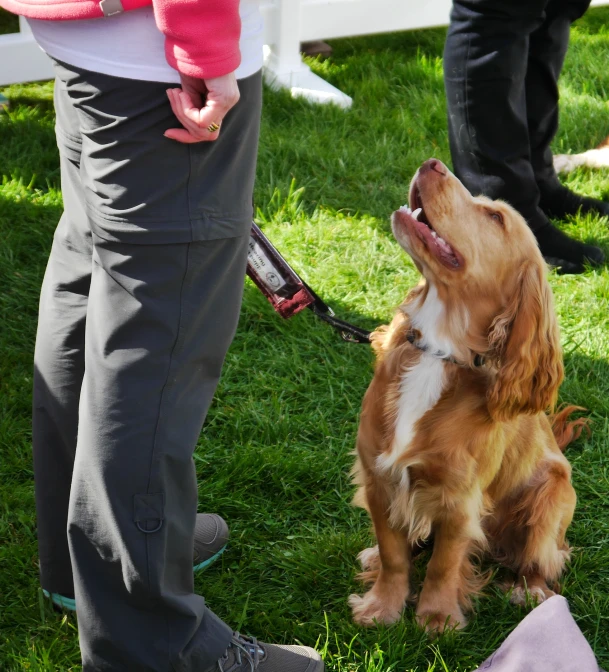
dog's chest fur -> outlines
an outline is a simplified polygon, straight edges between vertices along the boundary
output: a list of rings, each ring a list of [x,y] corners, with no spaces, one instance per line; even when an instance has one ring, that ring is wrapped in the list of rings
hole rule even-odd
[[[414,306],[410,318],[412,326],[422,333],[429,352],[421,352],[418,361],[404,371],[399,382],[396,401],[395,428],[390,450],[383,453],[377,458],[377,467],[383,471],[392,471],[397,462],[407,451],[415,435],[417,424],[421,418],[437,404],[445,388],[446,381],[445,362],[430,352],[451,354],[452,346],[447,339],[440,337],[438,328],[444,309],[435,289],[432,285],[422,303]],[[408,468],[404,467],[400,475],[403,486],[408,484]]]
[[[441,396],[445,385],[445,366],[442,360],[434,356],[422,353],[417,363],[403,374],[399,387],[394,435],[390,450],[379,455],[377,462],[377,466],[384,471],[392,470],[398,460],[407,450],[415,435],[417,422],[429,411],[434,408]],[[407,472],[405,468],[402,478]]]

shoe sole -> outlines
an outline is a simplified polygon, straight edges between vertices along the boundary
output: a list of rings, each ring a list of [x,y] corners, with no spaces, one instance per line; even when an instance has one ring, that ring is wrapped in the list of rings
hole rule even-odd
[[[70,611],[75,612],[76,608],[75,599],[65,597],[55,593],[51,594],[47,590],[43,589],[43,594],[46,598],[50,599],[54,607],[62,611]],[[215,562],[223,553],[227,549],[227,544],[214,555],[205,561],[194,566],[192,571],[195,573],[199,572],[205,569]]]
[[[45,597],[50,599],[54,607],[62,611],[76,611],[75,599],[65,597],[55,593],[51,594],[46,590],[43,589],[43,594]]]
[[[214,562],[223,554],[227,547],[226,543],[220,550],[216,552],[216,554],[212,556],[208,559],[198,564],[193,567],[193,572],[196,573],[208,567]]]

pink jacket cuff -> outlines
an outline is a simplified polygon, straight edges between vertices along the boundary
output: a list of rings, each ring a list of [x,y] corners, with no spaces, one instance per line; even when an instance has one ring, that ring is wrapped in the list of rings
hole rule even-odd
[[[211,78],[224,75],[236,70],[241,60],[239,45],[241,26],[239,11],[239,0],[153,0],[154,11],[157,25],[166,37],[165,52],[168,63],[181,73],[200,78]]]

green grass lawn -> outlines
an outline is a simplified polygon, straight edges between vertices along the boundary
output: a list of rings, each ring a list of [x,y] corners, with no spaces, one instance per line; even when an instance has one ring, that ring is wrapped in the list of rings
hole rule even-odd
[[[468,629],[432,641],[415,626],[411,608],[399,624],[389,629],[361,630],[351,622],[346,597],[357,590],[355,555],[372,541],[367,516],[349,505],[353,490],[349,477],[360,402],[372,374],[372,354],[367,346],[347,344],[308,312],[284,323],[248,280],[239,330],[227,359],[223,378],[196,452],[200,487],[200,510],[220,512],[231,524],[232,541],[221,561],[197,580],[197,586],[217,613],[236,628],[267,641],[315,644],[325,652],[327,670],[347,672],[467,671],[476,668],[522,619],[526,611],[513,607],[492,583],[478,601]],[[328,61],[311,61],[312,68],[355,99],[351,111],[311,106],[282,93],[266,92],[256,194],[259,222],[293,265],[342,316],[370,328],[391,318],[393,309],[418,278],[415,269],[390,236],[388,214],[406,200],[408,182],[419,164],[431,155],[449,162],[442,74],[443,29],[334,41],[334,54]],[[31,370],[39,288],[55,225],[61,212],[58,163],[54,141],[51,83],[7,87],[1,91],[13,101],[9,113],[0,117],[0,540],[0,670],[80,670],[75,618],[57,616],[39,597],[30,441]],[[568,451],[579,501],[569,537],[575,549],[561,588],[603,668],[609,668],[609,270],[605,268],[578,276],[552,276],[565,351],[566,377],[560,399],[588,407],[593,423],[593,436],[579,440]],[[609,9],[592,10],[575,28],[562,83],[562,122],[555,150],[576,152],[593,146],[609,133]],[[608,220],[583,216],[561,224],[573,237],[598,241],[609,257]],[[578,170],[567,177],[569,186],[596,197],[609,197],[609,172]],[[422,577],[425,555],[416,564],[415,582]],[[13,27],[0,13],[0,32]]]

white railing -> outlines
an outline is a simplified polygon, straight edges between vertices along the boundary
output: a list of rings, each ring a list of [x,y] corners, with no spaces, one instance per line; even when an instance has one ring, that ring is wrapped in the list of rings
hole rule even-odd
[[[19,21],[20,33],[0,35],[0,86],[15,83],[50,79],[53,75],[51,64],[49,60],[36,44],[26,21],[20,16]]]
[[[302,96],[318,102],[331,102],[348,108],[352,102],[349,97],[313,73],[301,60],[299,46],[301,42],[439,26],[448,24],[451,0],[260,0],[265,26],[265,77],[271,85],[289,88],[294,96]],[[20,18],[20,33],[0,36],[0,85],[51,78],[52,74],[50,62],[37,46],[25,21]],[[609,0],[593,0],[592,5],[607,5]]]

